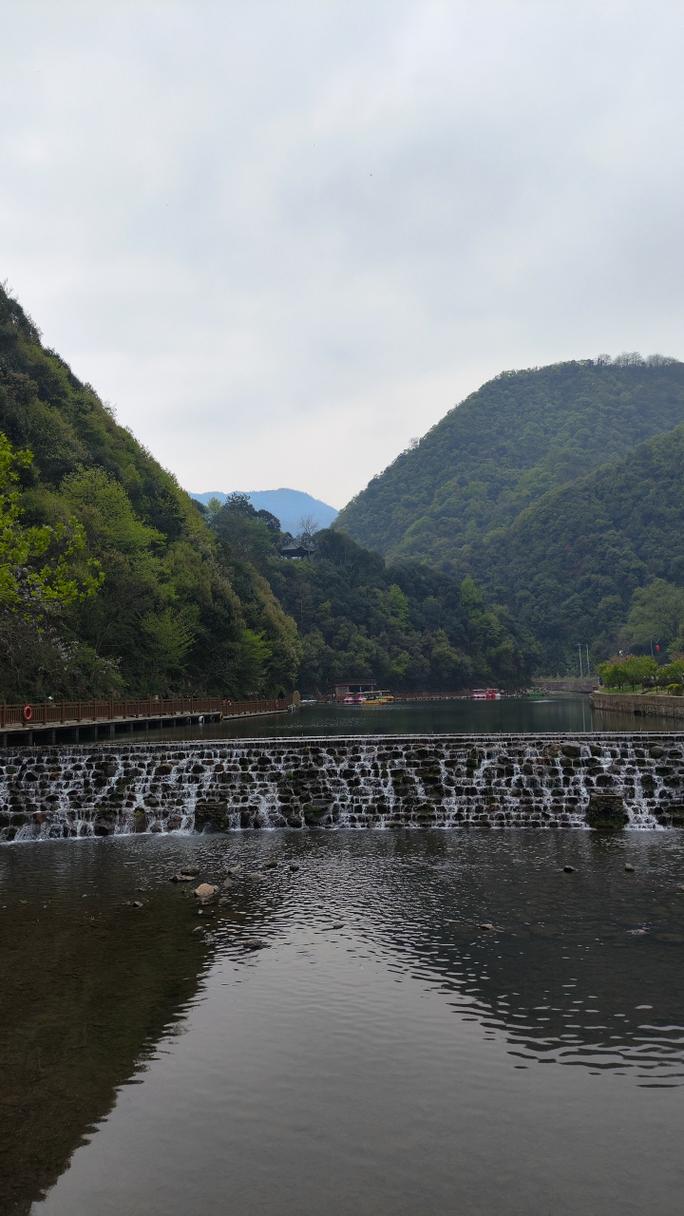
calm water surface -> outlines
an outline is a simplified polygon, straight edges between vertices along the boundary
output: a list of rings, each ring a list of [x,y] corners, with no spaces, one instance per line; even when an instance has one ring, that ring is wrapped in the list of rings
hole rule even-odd
[[[608,840],[585,833],[275,833],[50,842],[0,848],[0,1019],[0,1136],[5,1168],[3,1211],[48,1216],[182,1216],[207,1211],[231,1216],[437,1216],[680,1213],[684,1103],[684,838],[675,832],[641,833]],[[230,866],[241,868],[220,909],[199,918],[192,894],[167,880],[179,866],[193,862],[203,878],[222,880]]]
[[[547,732],[665,730],[681,729],[674,720],[593,711],[588,697],[555,696],[542,701],[534,701],[527,698],[506,698],[496,702],[455,701],[394,704],[372,708],[326,704],[304,706],[296,713],[227,720],[222,723],[209,723],[202,727],[181,727],[148,732],[147,738],[175,738],[266,737],[294,735],[401,734]],[[140,733],[134,733],[123,738],[141,739]]]

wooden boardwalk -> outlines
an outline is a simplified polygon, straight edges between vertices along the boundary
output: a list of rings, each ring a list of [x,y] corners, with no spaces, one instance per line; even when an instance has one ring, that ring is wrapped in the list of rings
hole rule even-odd
[[[51,701],[0,706],[0,747],[12,743],[55,742],[59,739],[74,741],[84,738],[112,737],[121,731],[146,730],[159,727],[285,712],[291,703],[287,700],[268,699],[245,701],[232,701],[226,698],[186,697],[164,699],[154,698],[101,699],[88,701]]]

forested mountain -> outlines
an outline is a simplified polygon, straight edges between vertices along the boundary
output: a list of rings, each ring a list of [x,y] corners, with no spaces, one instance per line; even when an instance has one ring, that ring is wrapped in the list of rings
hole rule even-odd
[[[676,587],[684,584],[684,424],[637,447],[627,457],[601,468],[561,489],[551,492],[521,514],[511,527],[483,547],[475,564],[490,591],[507,602],[516,621],[534,635],[540,646],[540,661],[543,670],[562,670],[566,657],[576,653],[577,643],[589,643],[596,657],[606,657],[626,623],[633,594],[658,579]],[[671,641],[678,628],[660,621],[657,610],[653,612],[652,640]],[[662,604],[666,588],[659,584]]]
[[[646,361],[632,354],[612,362],[607,358],[570,362],[532,370],[502,373],[453,409],[414,448],[403,453],[339,514],[337,525],[363,544],[391,555],[412,555],[468,572],[480,547],[510,525],[522,511],[551,490],[569,483],[610,460],[620,458],[643,441],[684,421],[684,363],[655,356]]]
[[[88,696],[124,691],[135,693],[210,692],[233,696],[286,691],[301,683],[310,690],[325,692],[335,678],[374,678],[398,688],[450,688],[475,681],[520,684],[529,671],[529,643],[503,609],[490,606],[472,580],[460,581],[411,561],[387,569],[383,559],[335,532],[317,533],[310,560],[292,563],[281,555],[284,539],[278,519],[267,510],[255,510],[244,495],[232,495],[223,508],[209,511],[191,499],[113,416],[90,386],[81,384],[61,358],[41,345],[38,331],[16,302],[0,289],[0,699]]]
[[[292,687],[298,670],[300,645],[295,625],[278,604],[267,583],[247,559],[224,557],[198,506],[113,417],[90,386],[81,384],[57,355],[41,346],[38,331],[16,302],[0,289],[0,502],[0,698],[99,694],[123,688],[133,692],[209,691],[233,695]]]
[[[339,531],[320,530],[311,540],[311,556],[304,560],[284,560],[279,554],[284,539],[273,516],[255,511],[244,495],[234,495],[212,518],[212,524],[226,557],[248,556],[268,582],[285,612],[295,619],[304,646],[299,683],[306,692],[325,692],[336,680],[373,679],[396,690],[451,690],[479,683],[521,686],[528,680],[533,649],[530,637],[516,626],[507,610],[489,603],[471,578],[462,581],[410,559],[387,565],[381,556],[364,549]]]
[[[597,661],[620,639],[643,639],[652,629],[674,645],[682,634],[679,590],[684,582],[684,365],[661,359],[574,363],[498,377],[458,408],[346,509],[340,523],[383,543],[387,559],[361,546],[340,528],[316,532],[308,559],[292,561],[283,556],[285,531],[272,509],[258,509],[242,494],[207,509],[187,495],[55,353],[42,347],[37,329],[15,301],[0,289],[0,698],[87,695],[125,690],[132,693],[213,692],[235,696],[286,691],[297,685],[322,693],[336,680],[373,678],[395,689],[449,689],[479,683],[523,685],[531,668],[564,670],[580,642],[589,644]]]
[[[268,511],[279,520],[283,531],[295,535],[301,532],[305,523],[320,528],[327,528],[333,523],[338,514],[337,509],[305,492],[286,488],[273,490],[251,491],[241,491],[255,509]],[[230,495],[226,492],[204,492],[191,494],[194,499],[206,506],[214,499],[225,502]]]

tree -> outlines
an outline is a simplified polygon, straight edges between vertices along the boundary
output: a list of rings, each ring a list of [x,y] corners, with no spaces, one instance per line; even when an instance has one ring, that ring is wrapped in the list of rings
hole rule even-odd
[[[658,680],[660,668],[656,660],[648,656],[635,656],[629,655],[604,662],[598,666],[599,674],[604,684],[608,687],[624,688],[628,686],[634,689],[655,684]]]
[[[29,469],[33,460],[31,452],[15,450],[5,434],[0,431],[0,607],[33,616],[52,607],[63,607],[93,595],[102,581],[102,573],[98,562],[87,556],[84,529],[76,520],[70,518],[53,526],[48,524],[26,526],[22,519],[23,514],[19,484],[20,473]]]
[[[318,524],[314,516],[306,515],[299,519],[299,540],[305,544],[310,544],[314,536],[318,530]]]
[[[679,695],[684,694],[684,655],[680,654],[672,659],[672,661],[665,665],[660,670],[660,681],[663,685],[667,685],[670,691]]]
[[[676,638],[684,627],[684,587],[678,586],[659,577],[644,587],[638,588],[634,591],[624,633],[627,643],[647,646],[654,641],[660,641],[664,646]]]

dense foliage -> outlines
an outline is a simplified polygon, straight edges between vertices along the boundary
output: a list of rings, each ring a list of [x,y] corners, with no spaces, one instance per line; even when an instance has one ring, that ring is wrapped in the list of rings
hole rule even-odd
[[[654,437],[684,422],[684,364],[669,359],[631,355],[502,374],[453,410],[415,447],[404,453],[341,513],[337,525],[358,539],[394,556],[415,555],[464,576],[471,573],[496,599],[506,603],[521,628],[531,631],[538,643],[538,663],[540,670],[572,671],[578,643],[588,644],[597,659],[610,652],[625,627],[633,593],[656,578],[684,583],[683,503],[681,474],[682,432],[678,429],[661,441]]]
[[[656,578],[646,586],[637,588],[632,597],[630,609],[620,640],[628,647],[636,646],[649,648],[657,654],[666,651],[677,654],[684,651],[684,586],[678,586],[661,578]]]
[[[232,696],[286,692],[297,684],[309,691],[324,692],[337,680],[374,679],[395,689],[450,689],[480,683],[520,686],[533,665],[546,671],[571,669],[578,643],[590,645],[595,663],[620,647],[676,657],[684,647],[684,501],[684,365],[663,359],[583,362],[500,376],[458,408],[345,510],[341,523],[383,543],[388,560],[362,547],[338,527],[312,536],[305,560],[287,560],[280,521],[239,494],[205,507],[191,500],[57,355],[42,347],[37,330],[15,301],[0,289],[0,697],[84,696],[124,689],[133,693],[214,692]]]
[[[267,583],[248,561],[223,555],[198,506],[115,419],[89,386],[81,384],[57,355],[42,347],[36,328],[10,296],[0,288],[0,430],[4,437],[0,457],[5,467],[0,581],[5,597],[0,633],[0,693],[2,697],[93,695],[122,688],[134,692],[208,691],[235,695],[292,688],[300,656],[295,627],[276,602]],[[25,594],[31,580],[41,593],[32,622],[10,602],[19,582]],[[65,594],[70,579],[75,593]]]
[[[213,526],[226,553],[249,558],[265,576],[282,607],[297,623],[304,648],[299,680],[304,691],[326,692],[336,681],[374,679],[395,690],[444,690],[462,688],[475,683],[524,685],[529,672],[529,639],[521,635],[504,609],[487,605],[473,579],[458,580],[411,559],[387,565],[381,557],[363,548],[341,533],[325,529],[310,539],[311,555],[303,560],[286,560],[280,555],[284,539],[272,514],[254,511],[244,496],[235,495],[213,515]]]
[[[504,609],[488,606],[472,579],[461,581],[408,560],[387,568],[383,560],[337,532],[318,533],[307,561],[289,561],[280,554],[287,538],[269,510],[255,510],[244,496],[234,495],[225,504],[197,505],[114,418],[90,386],[81,384],[58,355],[42,347],[36,327],[8,294],[0,290],[0,696],[5,699],[95,695],[122,690],[134,693],[214,692],[232,696],[287,692],[299,682],[310,690],[326,691],[335,679],[373,678],[397,688],[453,688],[476,682],[519,684],[527,678],[529,649]]]
[[[518,623],[530,630],[540,645],[541,664],[544,670],[562,670],[577,651],[577,643],[590,644],[595,660],[611,653],[622,632],[641,645],[658,642],[670,645],[682,624],[669,597],[662,598],[657,614],[652,604],[665,590],[662,585],[645,597],[634,594],[657,579],[675,586],[675,600],[684,580],[684,497],[681,472],[684,465],[684,425],[668,434],[646,442],[625,458],[548,495],[521,515],[504,536],[484,547],[480,562],[488,587],[506,601]],[[650,611],[651,636],[643,610],[644,602]]]
[[[660,664],[651,656],[625,655],[606,661],[599,665],[599,672],[603,685],[607,688],[622,691],[627,687],[630,691],[655,690],[679,696],[684,695],[684,659],[680,656],[673,658],[669,663]]]
[[[537,369],[502,373],[449,412],[417,445],[403,453],[339,514],[338,525],[363,544],[384,553],[409,555],[466,567],[473,553],[498,530],[507,527],[526,507],[550,491],[627,452],[641,442],[684,421],[684,364],[658,357],[645,361],[630,355],[615,362],[606,359],[567,362]]]

